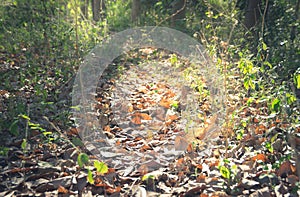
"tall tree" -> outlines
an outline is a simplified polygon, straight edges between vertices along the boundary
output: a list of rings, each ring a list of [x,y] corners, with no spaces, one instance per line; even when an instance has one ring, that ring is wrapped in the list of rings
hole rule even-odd
[[[186,13],[186,0],[177,0],[172,3],[172,11],[171,24],[173,27],[177,25],[178,24],[183,24],[183,21],[185,17]]]
[[[137,22],[137,20],[141,13],[141,1],[139,0],[132,0],[132,4],[131,17],[132,22]]]
[[[83,15],[87,20],[88,16],[88,12],[89,0],[81,0],[81,7],[80,5],[81,11]]]
[[[98,21],[103,17],[105,9],[105,4],[104,0],[92,0],[92,5],[93,19],[94,21]]]
[[[244,23],[245,25],[249,30],[253,28],[257,23],[259,19],[260,15],[259,7],[260,7],[261,0],[248,0],[247,3],[247,5],[245,13],[245,19]]]

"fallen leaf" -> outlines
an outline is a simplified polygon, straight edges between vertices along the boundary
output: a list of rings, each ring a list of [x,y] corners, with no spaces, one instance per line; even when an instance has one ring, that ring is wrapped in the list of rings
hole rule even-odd
[[[58,187],[58,193],[65,194],[69,193],[68,189],[67,189],[64,187],[60,185]]]
[[[254,161],[259,160],[263,162],[266,162],[267,161],[267,157],[263,154],[257,154],[257,155],[252,157],[253,162]]]
[[[283,177],[283,178],[288,176],[289,175],[294,174],[296,171],[296,167],[294,166],[293,165],[290,161],[286,161],[282,163],[279,168],[276,172],[277,176]]]
[[[132,123],[140,125],[138,124],[142,124],[141,119],[139,116],[134,116],[131,120]]]
[[[189,142],[187,141],[188,140],[180,136],[177,136],[175,139],[175,150],[181,151],[185,151],[187,148],[189,144]]]
[[[167,99],[162,99],[159,103],[159,105],[168,109],[169,109],[171,104],[172,104],[172,101]]]

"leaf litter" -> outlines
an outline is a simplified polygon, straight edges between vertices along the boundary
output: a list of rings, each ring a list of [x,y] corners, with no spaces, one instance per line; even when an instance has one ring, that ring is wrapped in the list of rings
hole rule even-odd
[[[100,80],[98,85],[96,98],[98,102],[95,107],[96,113],[106,135],[118,148],[120,152],[107,154],[104,162],[109,166],[108,168],[94,155],[90,155],[85,159],[88,169],[79,166],[77,160],[79,156],[78,148],[75,148],[65,140],[56,141],[51,143],[44,143],[39,136],[31,136],[28,141],[31,147],[27,151],[21,150],[22,141],[8,143],[9,151],[7,157],[1,156],[0,191],[1,196],[146,196],[279,196],[284,195],[299,196],[299,173],[297,169],[297,160],[293,154],[293,150],[300,147],[299,139],[300,128],[296,127],[295,135],[283,135],[290,126],[275,116],[270,117],[267,112],[267,107],[264,103],[254,102],[239,112],[233,119],[243,130],[240,141],[225,135],[226,127],[219,128],[216,118],[211,113],[209,99],[200,99],[195,88],[179,80],[178,72],[171,71],[173,62],[169,61],[171,53],[148,48],[132,52],[127,58],[121,57],[110,66]],[[78,133],[75,127],[63,132],[71,139],[78,139]],[[247,102],[230,95],[235,102],[227,104],[236,107],[236,102],[240,103]],[[183,121],[188,118],[198,122],[187,127],[188,123]],[[189,62],[180,59],[175,63],[190,66]],[[181,153],[174,157],[174,152],[167,146],[172,146]],[[127,157],[123,157],[122,151],[129,151],[134,153]],[[88,153],[85,147],[73,140],[82,151]],[[195,102],[195,108],[190,109],[186,102]],[[211,143],[206,137],[217,138]],[[197,114],[197,117],[190,117],[185,114]],[[271,146],[265,145],[271,139]],[[90,162],[96,162],[95,168]],[[185,69],[180,66],[176,69]],[[238,85],[236,81],[232,83]]]

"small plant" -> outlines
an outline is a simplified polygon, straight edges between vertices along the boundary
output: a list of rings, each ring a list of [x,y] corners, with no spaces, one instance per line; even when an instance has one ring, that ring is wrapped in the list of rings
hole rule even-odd
[[[77,158],[77,162],[80,168],[81,168],[85,167],[87,170],[88,171],[87,180],[90,184],[94,184],[95,182],[94,177],[93,179],[93,174],[90,168],[90,166],[88,166],[89,162],[89,158],[87,154],[85,153],[80,153]],[[108,172],[108,166],[103,162],[97,161],[99,160],[94,160],[93,166],[94,168],[95,166],[97,175],[103,175]]]
[[[230,162],[229,160],[225,159],[218,165],[219,172],[224,179],[225,177],[227,190],[231,191],[233,188],[231,187],[238,182],[237,177],[238,170],[236,165],[235,164]]]
[[[3,156],[7,157],[8,156],[9,148],[7,147],[0,146],[0,155]]]

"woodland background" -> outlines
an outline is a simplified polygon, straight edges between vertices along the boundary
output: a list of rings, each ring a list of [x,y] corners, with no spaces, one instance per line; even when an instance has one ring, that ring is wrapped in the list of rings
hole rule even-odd
[[[271,166],[268,173],[274,172],[277,177],[294,179],[273,183],[268,181],[269,195],[273,197],[276,186],[285,185],[283,191],[297,195],[299,188],[300,166],[299,162],[300,130],[300,43],[299,8],[300,0],[172,0],[149,1],[143,0],[34,0],[2,0],[0,5],[0,135],[1,175],[2,182],[9,181],[15,176],[13,169],[19,169],[18,176],[27,174],[24,163],[40,143],[52,150],[62,141],[68,141],[80,148],[79,138],[69,132],[75,128],[71,112],[71,101],[72,83],[77,70],[85,55],[100,42],[115,33],[137,26],[164,26],[177,29],[197,39],[208,51],[209,55],[224,77],[228,101],[226,124],[223,133],[226,137],[226,148],[230,149],[229,143],[243,144],[250,147],[255,145],[247,143],[258,138],[264,139],[255,150],[258,156],[253,158]],[[225,180],[224,195],[235,195],[237,181],[235,172],[231,170],[231,163],[225,159],[225,163],[219,165],[220,178]],[[1,184],[0,191],[13,191],[15,195],[22,193],[22,187],[18,183],[9,186]],[[104,192],[123,194],[119,186],[105,186]],[[80,153],[74,165],[84,166],[86,153]],[[198,188],[197,192],[187,189],[182,191],[186,196],[200,194],[203,190]],[[283,153],[278,143],[289,147],[288,153]],[[88,184],[93,185],[93,178],[89,170]],[[57,186],[58,194],[68,192]],[[38,134],[38,142],[30,138]],[[115,188],[108,192],[107,188]],[[45,192],[40,188],[40,193]],[[52,191],[48,188],[44,191]]]

